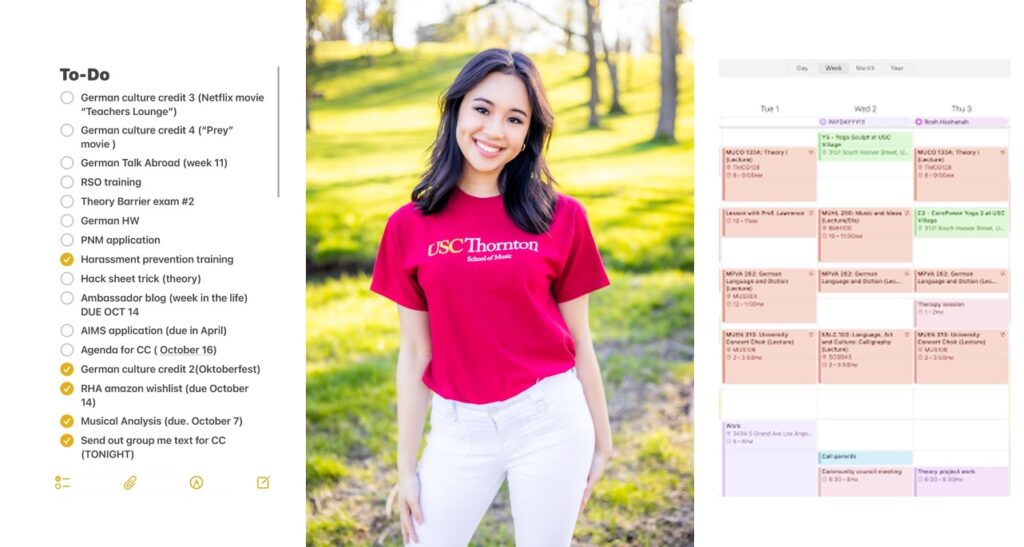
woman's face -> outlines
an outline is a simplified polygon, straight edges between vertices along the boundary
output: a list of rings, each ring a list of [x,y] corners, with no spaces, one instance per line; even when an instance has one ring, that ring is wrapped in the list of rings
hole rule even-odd
[[[529,99],[525,85],[517,76],[496,72],[490,74],[466,94],[459,109],[456,130],[457,142],[464,158],[463,175],[474,178],[487,177],[497,177],[503,167],[520,153],[525,142],[531,114]]]

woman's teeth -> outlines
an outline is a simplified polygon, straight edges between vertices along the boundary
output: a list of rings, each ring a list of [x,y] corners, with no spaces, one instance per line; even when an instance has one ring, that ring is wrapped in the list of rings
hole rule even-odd
[[[487,145],[479,141],[475,141],[476,145],[482,150],[489,153],[495,153],[501,150],[500,148]]]

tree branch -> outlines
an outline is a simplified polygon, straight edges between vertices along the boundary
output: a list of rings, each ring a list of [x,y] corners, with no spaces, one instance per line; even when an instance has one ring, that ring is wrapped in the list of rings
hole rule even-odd
[[[546,23],[559,29],[566,33],[576,37],[585,37],[583,33],[576,32],[570,28],[566,27],[555,21],[545,14],[539,11],[531,5],[521,0],[504,0],[505,2],[521,6],[525,8]]]
[[[452,13],[449,18],[449,21],[476,13],[485,9],[504,3],[517,5],[526,9],[544,22],[560,30],[565,33],[575,37],[585,38],[585,34],[564,26],[538,10],[528,3],[521,0],[487,0],[489,1],[477,5],[465,11],[457,13]]]

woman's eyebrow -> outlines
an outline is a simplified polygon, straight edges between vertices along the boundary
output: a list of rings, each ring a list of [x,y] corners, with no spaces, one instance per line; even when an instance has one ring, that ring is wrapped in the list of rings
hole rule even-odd
[[[485,103],[493,107],[496,106],[494,102],[486,98],[482,97],[475,97],[470,100],[475,101],[480,101]],[[518,112],[524,116],[529,117],[527,113],[521,109],[517,108],[512,108],[511,111]]]

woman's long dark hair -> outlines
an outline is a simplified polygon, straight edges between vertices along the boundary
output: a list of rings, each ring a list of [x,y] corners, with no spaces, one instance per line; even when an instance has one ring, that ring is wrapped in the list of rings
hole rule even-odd
[[[539,73],[531,60],[523,54],[501,49],[489,49],[479,53],[470,59],[440,99],[441,119],[435,140],[431,147],[430,166],[412,192],[412,199],[423,214],[432,214],[442,211],[456,187],[462,171],[464,159],[457,142],[456,128],[460,107],[465,95],[491,73],[497,72],[517,76],[525,85],[532,110],[524,150],[504,166],[498,178],[498,187],[503,197],[504,209],[518,227],[530,233],[538,234],[547,232],[552,222],[556,194],[553,186],[555,182],[549,171],[543,156],[547,149],[554,122],[554,116],[543,89]]]

